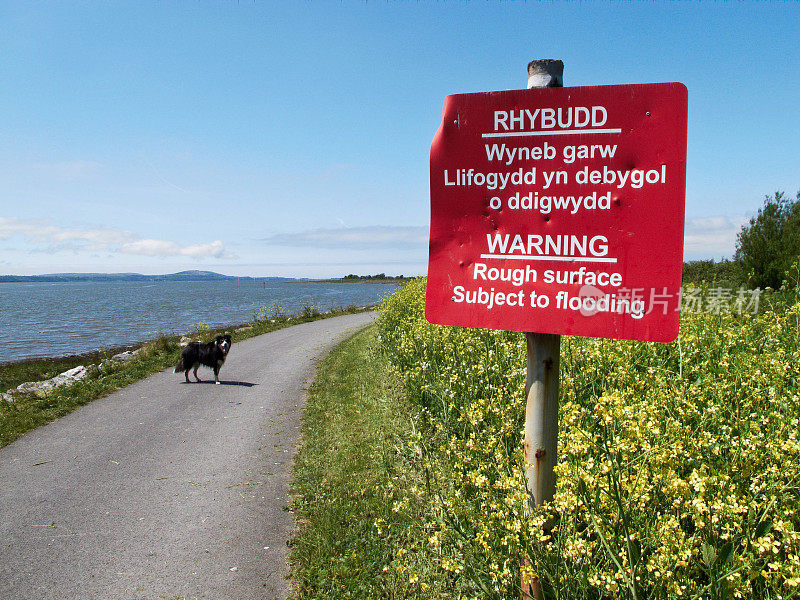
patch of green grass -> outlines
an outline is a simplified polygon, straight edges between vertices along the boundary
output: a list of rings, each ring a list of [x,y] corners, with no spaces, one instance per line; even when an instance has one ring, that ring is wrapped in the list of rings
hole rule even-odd
[[[16,394],[15,401],[10,403],[0,400],[0,447],[7,445],[27,432],[67,414],[79,407],[159,371],[176,364],[180,355],[179,336],[160,335],[142,346],[143,350],[136,359],[127,363],[113,365],[101,372],[95,371],[88,379],[57,389],[44,397]],[[79,365],[96,364],[122,350],[118,348],[61,358],[33,359],[0,365],[0,394],[26,381],[42,381]],[[291,316],[282,311],[256,313],[252,322],[228,328],[203,330],[201,337],[212,339],[217,334],[230,331],[235,342],[297,324],[362,311],[355,306],[333,309],[328,312]]]
[[[422,484],[412,480],[407,464],[418,458],[404,454],[405,439],[412,435],[407,403],[401,379],[378,350],[375,327],[370,327],[339,345],[320,365],[304,411],[302,431],[303,444],[295,463],[292,506],[299,531],[291,542],[291,558],[296,598],[386,598],[409,597],[409,586],[398,579],[393,563],[397,549],[404,545],[397,537],[413,530],[416,516],[412,506],[396,512],[395,489]]]

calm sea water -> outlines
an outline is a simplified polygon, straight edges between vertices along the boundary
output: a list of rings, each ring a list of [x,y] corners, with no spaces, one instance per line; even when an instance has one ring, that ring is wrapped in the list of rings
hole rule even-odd
[[[277,303],[292,313],[301,312],[303,303],[312,303],[322,310],[353,305],[370,305],[397,288],[393,285],[383,284],[294,282],[255,280],[237,282],[237,280],[202,282],[116,282],[0,283],[0,363],[32,357],[58,356],[86,352],[102,348],[122,346],[144,341],[159,333],[184,334],[200,322],[210,326],[239,324],[252,320],[254,310]]]

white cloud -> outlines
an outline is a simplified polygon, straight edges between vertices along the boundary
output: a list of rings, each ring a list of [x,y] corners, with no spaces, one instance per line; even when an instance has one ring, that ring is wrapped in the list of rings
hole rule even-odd
[[[173,241],[141,238],[127,231],[111,228],[84,228],[64,227],[51,224],[48,220],[32,219],[20,219],[13,217],[0,217],[0,241],[16,236],[24,237],[35,246],[42,246],[49,251],[70,250],[91,252],[103,250],[128,254],[163,257],[174,256],[184,256],[198,259],[212,257],[222,259],[234,258],[226,251],[222,242],[218,240],[212,242],[187,245],[180,245]]]
[[[209,257],[222,258],[232,258],[232,255],[225,251],[223,243],[218,240],[205,244],[196,244],[182,247],[174,242],[154,239],[141,239],[121,245],[121,253],[150,256],[185,256],[195,258],[205,258]]]
[[[271,245],[305,247],[330,248],[363,249],[389,248],[396,249],[413,249],[426,248],[428,241],[428,228],[417,226],[402,227],[398,226],[373,226],[330,229],[317,229],[291,234],[277,234],[261,240]]]
[[[45,244],[52,246],[68,246],[77,244],[86,249],[104,249],[115,244],[120,244],[135,238],[130,232],[109,228],[66,228],[53,225],[47,220],[33,219],[24,219],[0,217],[0,240],[7,239],[15,235],[25,236],[34,243]]]
[[[108,228],[89,229],[69,228],[64,228],[53,226],[47,226],[29,236],[35,240],[46,241],[55,249],[62,248],[75,248],[87,250],[103,250],[115,245],[121,244],[135,238],[130,232]]]
[[[685,226],[684,245],[686,254],[707,257],[713,257],[732,256],[735,250],[737,236],[742,226],[746,222],[745,218],[732,218],[725,216],[706,217],[687,219]]]
[[[38,221],[31,220],[24,222],[14,218],[0,217],[0,240],[7,239],[18,233],[25,235],[31,235],[30,231],[36,231]]]

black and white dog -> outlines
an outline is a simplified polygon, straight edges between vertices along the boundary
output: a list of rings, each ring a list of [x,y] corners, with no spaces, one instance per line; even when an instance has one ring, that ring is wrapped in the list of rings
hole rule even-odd
[[[175,368],[174,373],[185,372],[186,383],[190,383],[189,370],[191,369],[197,381],[201,381],[196,373],[201,365],[214,369],[215,383],[220,384],[218,375],[221,368],[231,347],[231,335],[218,335],[214,341],[205,344],[198,342],[191,342],[182,351],[180,360]]]

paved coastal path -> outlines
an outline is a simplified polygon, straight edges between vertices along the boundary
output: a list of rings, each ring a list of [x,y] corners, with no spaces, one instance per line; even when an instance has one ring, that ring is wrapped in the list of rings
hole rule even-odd
[[[362,313],[302,324],[234,344],[221,374],[222,385],[214,385],[211,370],[201,370],[202,384],[184,384],[182,375],[164,371],[98,400],[0,449],[0,598],[7,600],[99,600],[178,599],[239,600],[285,598],[289,588],[284,578],[292,516],[285,510],[292,461],[298,442],[301,407],[317,361],[339,340],[375,319],[375,313]]]

